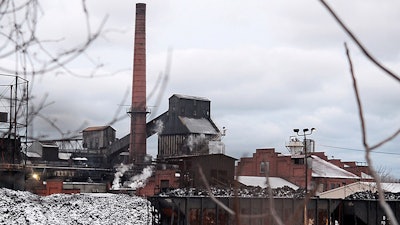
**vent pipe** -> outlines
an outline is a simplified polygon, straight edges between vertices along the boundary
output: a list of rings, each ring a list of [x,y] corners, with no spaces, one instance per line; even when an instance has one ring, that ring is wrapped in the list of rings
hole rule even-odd
[[[145,38],[146,34],[145,29],[145,20],[146,4],[142,3],[137,3],[136,6],[135,32],[134,45],[133,76],[132,89],[132,98],[130,114],[131,118],[130,140],[129,151],[129,159],[131,163],[139,164],[143,164],[146,153],[146,140],[147,136],[146,131],[146,112],[147,114],[146,105],[146,42]]]

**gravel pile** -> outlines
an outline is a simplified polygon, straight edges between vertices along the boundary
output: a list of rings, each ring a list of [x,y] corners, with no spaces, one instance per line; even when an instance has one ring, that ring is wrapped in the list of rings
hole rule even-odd
[[[211,187],[211,192],[213,196],[220,197],[231,197],[235,196],[244,197],[269,197],[268,188],[255,187],[237,188],[239,189],[229,188],[225,189],[213,187]],[[176,189],[166,192],[158,194],[159,196],[166,197],[203,197],[209,196],[208,191],[204,189],[192,188],[186,188],[184,189]],[[272,193],[273,197],[278,198],[297,198],[295,199],[303,198],[305,193],[303,189],[295,190],[289,187],[285,186],[285,187],[274,189],[272,189]]]
[[[135,225],[146,224],[150,224],[151,219],[150,204],[147,200],[139,197],[120,194],[74,194],[70,195],[66,194],[58,194],[42,197],[28,192],[18,191],[2,188],[0,190],[0,224],[29,224],[33,225],[40,224],[111,224],[130,224]]]
[[[379,199],[379,196],[377,192],[365,191],[361,192],[358,192],[353,194],[346,197],[346,199],[353,200],[375,200]],[[400,193],[396,193],[386,192],[387,193],[384,193],[386,201],[387,200],[400,200]]]

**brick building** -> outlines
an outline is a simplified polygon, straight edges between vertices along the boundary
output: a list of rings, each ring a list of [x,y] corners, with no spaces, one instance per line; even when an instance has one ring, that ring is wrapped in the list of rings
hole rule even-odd
[[[236,168],[236,175],[239,176],[279,177],[301,187],[305,187],[306,183],[306,174],[304,154],[295,154],[285,155],[277,152],[272,148],[268,148],[264,149],[257,149],[255,153],[253,153],[252,157],[244,157],[240,159]],[[361,180],[368,176],[368,167],[365,165],[359,165],[354,162],[343,162],[337,159],[329,160],[324,152],[310,152],[308,158],[307,183],[309,189],[317,188],[318,193],[328,190],[353,183]]]

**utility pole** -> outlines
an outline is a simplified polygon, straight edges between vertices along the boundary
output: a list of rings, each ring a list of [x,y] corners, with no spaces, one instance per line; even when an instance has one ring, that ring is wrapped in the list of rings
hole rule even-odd
[[[311,130],[310,130],[307,128],[302,129],[303,133],[299,133],[300,130],[298,129],[293,129],[297,136],[303,136],[303,142],[304,156],[305,174],[305,189],[306,197],[308,194],[308,159],[307,144],[306,140],[307,140],[306,136],[312,134],[314,130],[316,130],[315,128],[311,128]],[[307,207],[307,203],[305,203],[304,208],[304,225],[306,225],[308,224]]]

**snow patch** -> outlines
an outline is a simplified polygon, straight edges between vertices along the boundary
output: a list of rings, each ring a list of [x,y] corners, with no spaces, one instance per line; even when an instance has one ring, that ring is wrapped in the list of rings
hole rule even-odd
[[[131,196],[123,194],[74,194],[70,195],[66,194],[56,194],[44,197],[39,196],[29,192],[9,190],[11,189],[0,188],[0,224],[28,224],[32,225],[51,224],[65,225],[72,224],[80,224],[84,225],[95,224],[126,224],[137,225],[152,224],[151,203],[145,199],[135,196]]]

